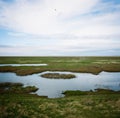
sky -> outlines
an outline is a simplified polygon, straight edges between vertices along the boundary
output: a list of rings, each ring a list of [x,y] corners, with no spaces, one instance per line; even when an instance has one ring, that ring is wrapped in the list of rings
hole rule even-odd
[[[0,0],[0,56],[120,56],[120,0]]]

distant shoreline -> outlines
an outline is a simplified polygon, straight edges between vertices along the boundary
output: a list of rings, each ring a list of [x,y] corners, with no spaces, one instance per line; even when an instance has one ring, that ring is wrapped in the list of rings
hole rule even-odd
[[[0,72],[13,72],[20,76],[25,75],[29,75],[46,71],[64,71],[86,73],[98,74],[103,71],[108,72],[120,72],[120,57],[93,57],[89,56],[87,57],[0,57],[0,64],[34,64],[39,64],[44,63],[48,65],[46,66],[27,66],[22,66],[18,67],[10,66],[0,67]]]

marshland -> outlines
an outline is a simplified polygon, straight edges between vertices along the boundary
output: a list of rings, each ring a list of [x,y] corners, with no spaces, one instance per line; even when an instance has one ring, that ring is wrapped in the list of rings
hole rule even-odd
[[[71,117],[78,118],[99,118],[103,117],[110,118],[108,117],[115,118],[120,117],[120,74],[120,57],[0,57],[0,64],[8,64],[0,67],[0,118],[9,117],[19,117],[17,118],[25,117],[34,118],[32,117],[49,118],[73,118]],[[21,66],[15,66],[11,64],[18,64]],[[33,64],[42,64],[38,66]],[[47,94],[43,93],[49,93]]]

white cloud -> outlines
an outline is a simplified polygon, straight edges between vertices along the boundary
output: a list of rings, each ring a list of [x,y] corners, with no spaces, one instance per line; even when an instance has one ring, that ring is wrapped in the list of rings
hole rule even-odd
[[[109,55],[116,50],[120,48],[120,41],[118,40],[120,36],[120,4],[114,4],[111,2],[107,2],[105,3],[100,0],[13,0],[16,2],[7,3],[0,1],[0,27],[5,28],[9,30],[8,35],[11,39],[7,44],[12,44],[13,39],[16,44],[11,47],[0,47],[0,55],[4,52],[7,54],[11,54],[13,53],[17,55],[22,55],[24,51],[24,55],[32,55],[30,54],[39,55],[52,55],[59,54],[64,55],[73,53],[77,53],[77,55],[83,54],[87,52],[91,52],[105,50],[109,52],[108,55]],[[44,39],[51,39],[51,42],[47,40]],[[18,43],[17,40],[21,40]]]
[[[104,50],[105,52],[105,54],[107,50],[108,53],[105,55],[115,55],[110,51],[113,51],[117,49],[119,53],[120,41],[118,40],[107,40],[101,39],[100,41],[98,38],[96,42],[96,39],[89,39],[79,40],[75,41],[74,39],[68,40],[70,39],[65,40],[63,39],[61,40],[57,40],[56,42],[52,42],[45,45],[42,43],[38,45],[32,45],[34,44],[28,45],[24,45],[24,46],[20,44],[16,45],[7,46],[0,46],[0,53],[1,55],[4,51],[5,52],[10,55],[12,54],[21,55],[42,55],[46,56],[51,55],[68,55],[72,53],[75,54],[76,52],[81,55],[85,55],[88,52],[95,53],[93,52],[98,52],[97,55],[101,55],[99,53],[99,51]]]
[[[10,36],[17,37],[22,37],[26,36],[26,34],[18,32],[8,32],[9,37]]]
[[[62,21],[66,21],[65,20],[75,16],[78,15],[89,12],[92,8],[98,1],[99,0],[92,0],[94,1],[88,0],[83,1],[77,0],[35,0],[35,2],[31,2],[28,0],[16,0],[16,2],[12,4],[2,4],[1,6],[0,25],[14,30],[19,32],[23,32],[33,34],[55,34],[64,33],[68,32],[68,27],[69,26],[65,27],[65,23]]]
[[[108,13],[97,15],[89,15],[81,17],[80,19],[76,21],[76,20],[71,22],[72,28],[74,25],[75,29],[70,31],[74,33],[74,35],[78,36],[82,36],[85,37],[83,36],[90,37],[97,37],[95,36],[100,37],[110,36],[114,35],[112,36],[119,35],[120,33],[120,21],[119,23],[120,15],[120,10],[118,13],[118,11],[116,12]]]

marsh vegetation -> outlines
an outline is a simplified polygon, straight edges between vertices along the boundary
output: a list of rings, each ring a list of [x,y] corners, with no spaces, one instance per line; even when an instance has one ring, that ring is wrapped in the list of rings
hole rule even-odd
[[[105,95],[110,94],[120,94],[120,91],[116,91],[108,89],[104,89],[99,88],[95,89],[95,91],[92,90],[88,91],[82,91],[78,90],[74,91],[70,90],[65,91],[62,93],[66,95],[64,96],[74,96],[87,95],[99,95],[97,94],[101,95],[100,94],[104,95],[105,93]]]
[[[23,84],[21,83],[16,83],[6,82],[4,83],[0,83],[0,93],[28,93],[35,92],[39,89],[37,87],[33,86],[29,86],[23,87]]]
[[[38,90],[38,88],[34,86],[23,86],[23,84],[19,83],[1,83],[0,86],[0,118],[103,118],[119,118],[120,116],[120,91],[116,91],[104,89],[98,89],[95,91],[64,91],[65,97],[63,98],[52,98],[52,99],[44,97],[43,98],[34,94],[30,94],[28,93],[34,92]],[[27,67],[27,66],[14,67],[8,66],[4,67],[0,67],[0,72],[13,72],[20,76],[43,72],[46,71],[63,71],[78,72],[87,73],[98,74],[103,71],[110,72],[120,72],[120,57],[0,57],[0,64],[37,64],[44,63],[49,65],[47,66],[39,66],[35,67],[31,66]]]
[[[110,72],[120,72],[120,57],[0,57],[0,64],[39,64],[44,63],[42,64],[47,64],[47,66],[38,66],[34,67],[32,66],[26,67],[28,66],[16,67],[7,66],[5,67],[0,67],[0,72],[14,72],[18,75],[28,75],[36,73],[39,73],[45,71],[65,71],[76,72],[89,73],[98,74],[103,71]]]
[[[41,77],[47,78],[58,79],[71,79],[77,77],[73,74],[67,74],[53,73],[44,73],[46,74],[42,74]]]
[[[92,95],[91,93],[90,95],[85,93],[85,94],[82,93],[78,94],[78,90],[76,93],[75,91],[73,92],[68,95],[65,95],[68,97],[53,99],[43,98],[38,96],[26,93],[15,93],[11,92],[11,91],[7,93],[5,92],[1,94],[0,92],[0,117],[3,118],[84,118],[99,118],[103,117],[108,118],[119,118],[120,116],[120,94],[116,92],[114,93],[110,91],[102,90],[99,91],[105,91],[100,94],[97,91],[96,94]]]

